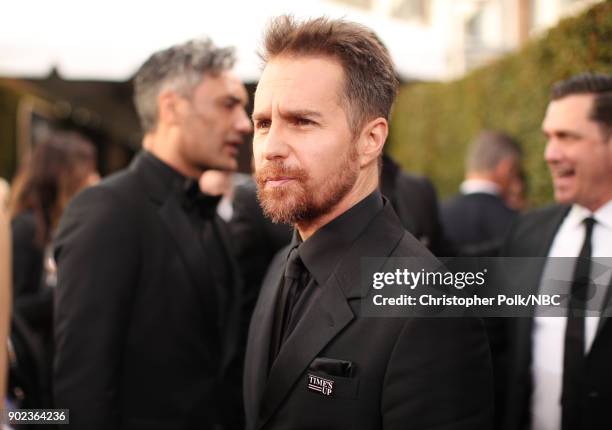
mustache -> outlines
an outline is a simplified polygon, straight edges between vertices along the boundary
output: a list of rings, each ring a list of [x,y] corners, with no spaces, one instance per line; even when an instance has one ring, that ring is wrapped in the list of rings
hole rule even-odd
[[[255,178],[257,185],[264,186],[266,181],[281,177],[288,177],[303,182],[308,178],[307,172],[301,168],[288,166],[280,162],[269,162],[256,171]]]

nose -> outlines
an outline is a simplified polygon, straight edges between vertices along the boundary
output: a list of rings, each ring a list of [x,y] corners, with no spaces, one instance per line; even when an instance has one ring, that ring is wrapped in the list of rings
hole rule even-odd
[[[258,145],[261,152],[262,157],[267,160],[284,159],[288,157],[290,152],[290,147],[287,143],[285,134],[280,126],[276,125],[273,121],[266,134],[260,136],[256,136],[253,141],[254,145]]]
[[[545,148],[544,155],[545,161],[549,164],[555,164],[561,159],[562,155],[560,147],[556,138],[552,137],[547,140],[547,143]]]

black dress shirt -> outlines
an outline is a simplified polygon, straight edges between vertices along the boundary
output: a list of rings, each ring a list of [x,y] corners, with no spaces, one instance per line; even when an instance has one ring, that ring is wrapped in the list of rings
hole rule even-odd
[[[218,327],[222,333],[225,322],[225,317],[229,314],[225,311],[229,305],[227,295],[226,286],[232,285],[233,279],[230,269],[231,263],[223,248],[222,240],[217,227],[214,222],[216,207],[222,196],[212,196],[201,193],[197,187],[197,179],[186,177],[148,151],[143,151],[143,158],[152,165],[162,182],[172,189],[172,192],[177,193],[182,204],[182,208],[190,219],[193,229],[193,234],[200,238],[201,244],[207,258],[207,262],[201,262],[207,272],[207,278],[214,284],[216,296],[214,299],[217,303]]]
[[[288,338],[310,306],[317,301],[317,297],[321,294],[322,287],[334,271],[341,258],[353,243],[357,239],[377,213],[383,209],[383,202],[381,192],[376,190],[344,213],[320,229],[307,240],[303,242],[298,232],[294,231],[291,248],[297,246],[299,255],[308,273],[309,280],[297,301],[289,320],[284,339]]]

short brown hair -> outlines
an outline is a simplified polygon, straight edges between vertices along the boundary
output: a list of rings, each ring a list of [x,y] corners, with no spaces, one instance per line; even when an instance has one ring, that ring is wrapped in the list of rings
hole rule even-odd
[[[347,107],[347,118],[354,135],[369,120],[379,117],[389,120],[391,111],[398,89],[398,82],[389,52],[372,30],[359,24],[342,20],[332,20],[324,17],[298,22],[291,16],[283,15],[274,19],[267,29],[264,38],[263,52],[259,54],[265,63],[278,56],[326,56],[338,60],[344,70],[345,78],[342,98]]]

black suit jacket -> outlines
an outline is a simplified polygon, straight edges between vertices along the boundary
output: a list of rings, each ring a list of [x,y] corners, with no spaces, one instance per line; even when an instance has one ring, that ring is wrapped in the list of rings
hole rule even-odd
[[[505,205],[502,199],[498,196],[486,193],[458,194],[441,205],[441,216],[443,229],[447,239],[452,245],[456,253],[462,256],[493,256],[497,254],[509,229],[516,217],[517,213]]]
[[[428,178],[404,172],[394,160],[387,155],[383,155],[383,160],[380,185],[381,193],[389,199],[404,228],[418,239],[436,255],[446,255],[446,245],[443,240],[443,228],[441,224],[436,190]]]
[[[140,153],[129,168],[84,191],[75,198],[63,216],[56,241],[56,257],[58,265],[58,284],[56,296],[56,316],[55,407],[70,409],[70,421],[73,428],[102,429],[179,429],[212,428],[219,412],[228,407],[235,417],[239,417],[240,405],[228,400],[240,377],[236,359],[238,328],[236,297],[240,285],[227,285],[227,310],[218,309],[216,301],[210,299],[211,286],[207,257],[186,213],[181,208],[178,194],[162,180],[149,160]],[[226,314],[224,329],[218,330],[216,318],[220,311]],[[222,221],[217,216],[214,220],[221,234],[225,234]],[[229,250],[218,250],[229,256]]]
[[[42,246],[36,243],[36,219],[33,211],[26,211],[15,216],[11,223],[12,234],[13,312],[13,330],[19,330],[22,337],[29,337],[29,343],[33,344],[29,351],[32,357],[32,361],[38,364],[38,368],[31,372],[27,369],[19,369],[23,374],[28,373],[28,377],[31,381],[30,387],[38,385],[37,393],[33,393],[31,388],[27,395],[29,399],[29,407],[40,408],[51,406],[51,390],[50,386],[53,349],[53,287],[46,285],[45,274],[43,269],[44,257]]]
[[[501,381],[507,388],[506,409],[504,413],[505,428],[515,430],[528,428],[530,420],[530,405],[533,385],[531,371],[533,318],[506,319],[508,326],[507,337],[507,347],[508,377],[506,381]],[[608,318],[602,318],[596,337],[587,355],[585,370],[584,389],[579,395],[584,407],[584,421],[581,428],[588,429],[608,428],[610,424],[609,410],[612,401],[612,325]],[[512,227],[501,253],[502,257],[547,257],[557,232],[569,210],[569,206],[556,205],[537,210],[520,217]],[[528,278],[521,281],[533,286],[533,291],[537,293],[544,268],[544,258],[539,258],[530,263],[533,267],[525,271]]]
[[[34,212],[30,211],[26,211],[17,215],[11,220],[13,267],[13,291],[15,299],[25,297],[37,295],[40,291],[42,285],[43,271],[43,261],[44,255],[42,247],[36,243],[36,220]]]
[[[244,388],[248,429],[471,429],[489,429],[492,412],[492,381],[488,349],[483,328],[478,319],[366,318],[361,316],[361,305],[364,298],[360,283],[360,257],[424,257],[435,261],[434,257],[411,235],[404,230],[388,201],[385,206],[342,258],[337,268],[322,288],[320,297],[306,312],[280,351],[268,374],[269,346],[275,305],[287,250],[280,252],[273,262],[264,282],[251,324],[247,349]],[[334,379],[334,394],[329,397],[307,390],[308,374]],[[339,375],[332,370],[324,371],[339,360],[351,361],[354,369],[353,375]]]

